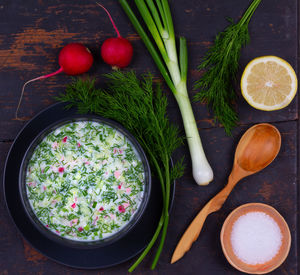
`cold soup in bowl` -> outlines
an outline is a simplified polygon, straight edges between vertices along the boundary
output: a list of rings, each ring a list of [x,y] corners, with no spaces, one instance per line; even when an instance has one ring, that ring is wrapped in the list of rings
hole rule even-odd
[[[79,120],[63,123],[44,134],[28,151],[23,162],[23,171],[21,179],[21,186],[24,204],[34,222],[45,229],[58,237],[75,242],[85,242],[92,243],[110,239],[126,230],[136,222],[145,205],[149,191],[149,166],[139,145],[130,135],[119,128],[96,120]]]

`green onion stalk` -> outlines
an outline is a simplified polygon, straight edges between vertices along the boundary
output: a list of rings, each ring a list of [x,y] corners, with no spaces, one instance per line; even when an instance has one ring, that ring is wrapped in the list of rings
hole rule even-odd
[[[193,176],[198,185],[207,185],[213,178],[213,172],[207,160],[204,152],[187,90],[187,82],[188,60],[186,39],[180,36],[179,43],[179,59],[177,54],[175,36],[172,18],[170,8],[167,0],[135,0],[135,3],[157,47],[155,47],[152,41],[147,34],[127,2],[127,0],[119,0],[120,3],[151,55],[158,68],[175,97],[179,106],[181,112],[190,153],[192,162]]]
[[[140,36],[162,75],[175,97],[179,106],[183,121],[188,144],[192,160],[193,176],[198,185],[207,185],[213,178],[213,172],[206,158],[202,145],[192,108],[189,98],[187,88],[188,56],[186,39],[183,37],[179,37],[179,57],[177,53],[175,35],[170,8],[167,0],[135,0],[136,6],[148,29],[152,36],[151,40],[130,7],[126,0],[119,0],[122,7]],[[161,230],[161,239],[153,262],[151,268],[155,268],[163,247],[169,221],[170,176],[166,176],[164,181],[165,185],[162,191],[165,192],[163,212],[156,231],[147,247],[130,269],[128,271],[132,272],[143,259],[152,247],[158,237]],[[151,41],[155,40],[155,44]]]

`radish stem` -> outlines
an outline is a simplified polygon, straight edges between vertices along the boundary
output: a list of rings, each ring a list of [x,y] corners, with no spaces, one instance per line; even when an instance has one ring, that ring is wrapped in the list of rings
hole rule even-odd
[[[114,29],[115,29],[116,32],[118,37],[122,37],[121,36],[118,29],[115,24],[113,19],[112,18],[112,17],[109,12],[104,6],[97,2],[95,3],[100,6],[107,14],[112,24]]]

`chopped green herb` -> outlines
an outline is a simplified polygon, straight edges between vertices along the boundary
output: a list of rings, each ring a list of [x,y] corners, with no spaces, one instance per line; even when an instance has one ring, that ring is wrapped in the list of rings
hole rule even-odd
[[[46,136],[42,142],[37,146],[29,162],[27,169],[26,182],[28,198],[34,212],[41,222],[50,230],[66,238],[83,241],[88,240],[97,240],[114,234],[127,224],[137,211],[144,194],[144,170],[142,162],[128,139],[121,133],[109,126],[95,122],[82,121],[80,122],[68,123],[58,128]],[[130,192],[138,188],[139,192]],[[98,139],[100,132],[103,139]]]

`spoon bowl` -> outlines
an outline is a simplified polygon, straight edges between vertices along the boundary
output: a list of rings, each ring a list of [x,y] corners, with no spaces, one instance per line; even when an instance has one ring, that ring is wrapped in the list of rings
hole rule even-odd
[[[280,149],[281,145],[281,137],[280,133],[277,128],[270,124],[264,123],[262,124],[258,124],[248,129],[244,134],[238,144],[235,155],[235,164],[236,164],[245,171],[252,173],[255,173],[261,170],[270,164],[274,160],[278,153]]]

